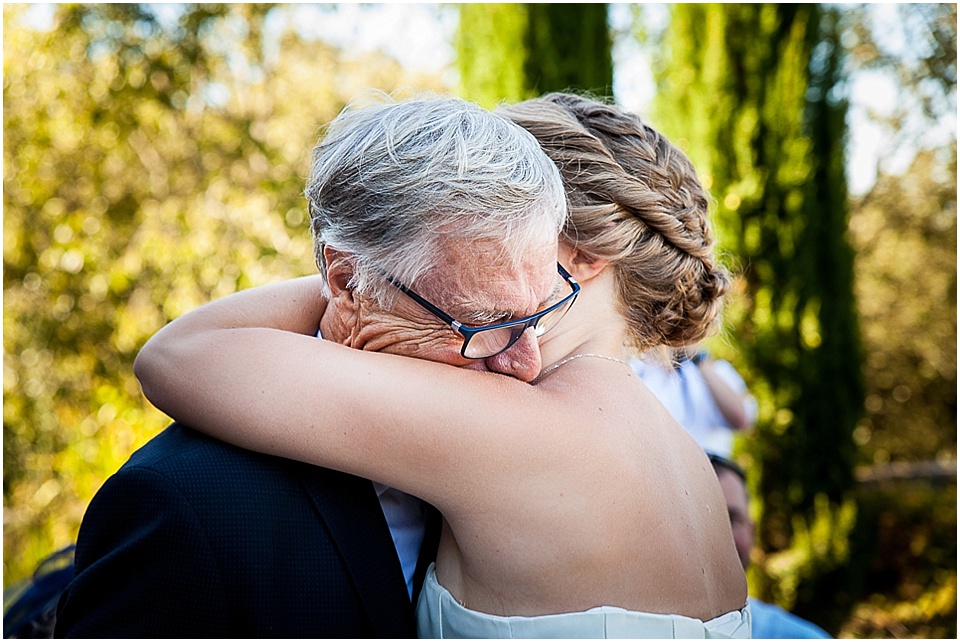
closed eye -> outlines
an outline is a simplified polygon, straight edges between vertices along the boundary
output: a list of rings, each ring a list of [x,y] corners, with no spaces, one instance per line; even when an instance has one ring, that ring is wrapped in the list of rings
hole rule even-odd
[[[503,312],[475,312],[462,322],[470,326],[479,326],[492,325],[507,322],[513,319],[513,315]]]
[[[491,325],[509,322],[529,315],[515,315],[508,312],[483,312],[475,311],[461,322],[467,325],[476,327],[477,326]],[[543,310],[557,302],[567,294],[568,284],[563,278],[558,276],[551,292],[537,307],[537,311]]]

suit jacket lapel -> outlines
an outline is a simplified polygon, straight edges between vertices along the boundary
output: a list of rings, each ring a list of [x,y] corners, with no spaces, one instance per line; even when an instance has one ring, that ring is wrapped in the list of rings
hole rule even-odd
[[[379,637],[409,637],[415,634],[413,611],[394,544],[372,483],[368,480],[330,470],[304,465],[300,472],[300,476],[309,497],[316,507],[320,517],[338,548],[372,626]]]

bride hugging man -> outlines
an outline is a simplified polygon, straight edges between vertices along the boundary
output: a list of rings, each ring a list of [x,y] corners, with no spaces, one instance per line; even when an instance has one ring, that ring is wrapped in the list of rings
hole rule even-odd
[[[708,458],[624,363],[636,351],[695,343],[713,329],[729,279],[714,259],[707,198],[688,159],[656,131],[617,107],[570,94],[552,94],[490,112],[458,99],[431,97],[347,106],[315,149],[306,192],[320,274],[240,292],[191,311],[156,334],[139,354],[135,368],[147,398],[177,421],[136,453],[95,497],[80,529],[76,576],[60,602],[58,635],[86,637],[632,637],[749,637],[750,610],[722,494]]]

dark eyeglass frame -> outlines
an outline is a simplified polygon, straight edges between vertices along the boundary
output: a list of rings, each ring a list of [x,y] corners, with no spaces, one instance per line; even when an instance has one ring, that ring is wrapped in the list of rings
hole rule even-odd
[[[464,338],[460,353],[465,358],[477,360],[489,358],[507,350],[531,327],[535,327],[540,319],[561,307],[568,304],[572,306],[580,290],[580,284],[557,262],[558,274],[571,286],[572,292],[556,303],[532,315],[506,322],[481,326],[469,326],[461,323],[438,307],[411,289],[387,274],[383,274],[389,282],[425,309],[448,325]],[[493,354],[480,357],[471,357],[466,354],[467,348],[472,338],[481,332],[513,326],[522,326],[521,330],[513,333],[511,338],[505,347]]]
[[[746,484],[746,474],[743,468],[733,461],[727,458],[708,451],[707,454],[709,461],[716,466],[724,468],[737,475]]]

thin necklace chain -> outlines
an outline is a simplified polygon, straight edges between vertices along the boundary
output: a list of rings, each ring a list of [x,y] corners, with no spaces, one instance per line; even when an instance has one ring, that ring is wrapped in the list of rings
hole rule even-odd
[[[628,363],[620,359],[604,355],[592,353],[579,353],[570,356],[551,366],[541,372],[536,378],[531,381],[531,385],[538,383],[543,377],[567,363],[573,360],[584,357],[593,357],[612,361],[630,366]]]

